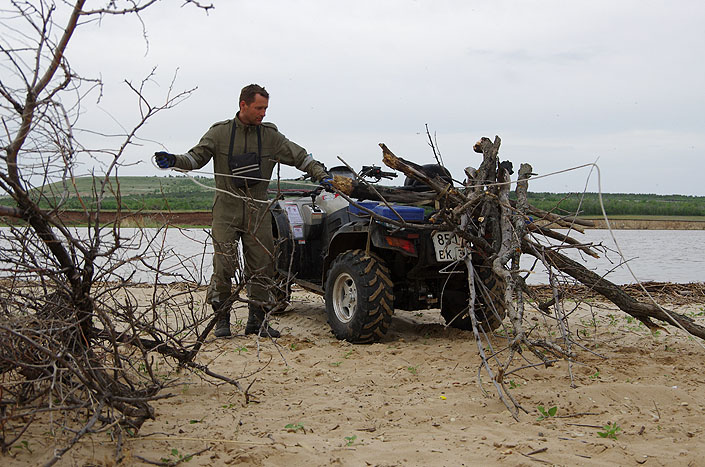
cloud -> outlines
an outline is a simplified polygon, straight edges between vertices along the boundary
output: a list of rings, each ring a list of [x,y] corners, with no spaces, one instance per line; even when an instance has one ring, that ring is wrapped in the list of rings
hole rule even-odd
[[[136,101],[125,88],[122,79],[138,80],[157,66],[157,75],[149,90],[154,96],[164,93],[178,67],[177,87],[199,89],[188,101],[153,121],[142,131],[142,137],[159,142],[129,149],[128,159],[136,162],[162,146],[181,153],[194,145],[212,122],[232,117],[240,87],[253,81],[265,85],[272,94],[268,116],[285,134],[331,165],[339,154],[360,164],[381,163],[377,143],[384,141],[405,157],[429,160],[431,154],[424,132],[426,122],[436,135],[448,165],[459,171],[474,157],[467,150],[480,136],[501,135],[508,159],[532,163],[544,172],[601,160],[606,191],[660,192],[705,195],[703,184],[679,176],[667,167],[699,165],[704,152],[705,65],[700,58],[705,55],[705,4],[696,0],[673,3],[651,1],[593,2],[428,1],[350,2],[216,1],[216,10],[207,16],[190,8],[153,7],[143,18],[149,43],[142,38],[142,25],[133,19],[109,18],[84,28],[69,56],[79,70],[101,75],[110,86],[102,105],[126,125],[136,108]],[[570,174],[558,181],[541,181],[542,191],[581,190],[584,179]]]

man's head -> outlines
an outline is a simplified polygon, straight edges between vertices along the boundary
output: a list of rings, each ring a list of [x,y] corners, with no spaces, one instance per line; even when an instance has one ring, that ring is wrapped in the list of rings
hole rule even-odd
[[[261,124],[268,107],[269,93],[262,87],[256,84],[251,84],[242,89],[239,100],[239,118],[244,124],[251,125],[257,125]]]

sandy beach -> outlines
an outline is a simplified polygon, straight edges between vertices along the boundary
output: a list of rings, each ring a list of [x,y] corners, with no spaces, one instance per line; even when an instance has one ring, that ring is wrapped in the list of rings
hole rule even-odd
[[[582,303],[571,318],[571,331],[582,346],[574,363],[563,361],[552,366],[525,369],[508,376],[511,393],[526,411],[515,421],[485,374],[478,380],[480,358],[472,333],[444,327],[438,310],[396,313],[389,333],[381,343],[359,346],[335,339],[327,326],[323,298],[296,289],[289,310],[275,319],[284,336],[276,341],[241,335],[244,309],[236,309],[232,339],[210,339],[199,357],[215,371],[238,379],[249,394],[247,398],[231,386],[207,384],[195,375],[168,373],[180,383],[170,391],[174,397],[155,402],[156,420],[146,422],[138,434],[125,442],[123,465],[148,465],[152,462],[173,462],[196,453],[186,465],[346,466],[467,465],[701,465],[704,455],[705,397],[702,392],[705,351],[698,343],[672,327],[654,334],[610,304],[597,301]],[[87,436],[60,461],[59,465],[114,465],[114,444],[105,436]],[[5,466],[43,463],[52,453],[48,439],[36,435],[30,442],[32,453],[20,448],[2,459]],[[705,323],[704,303],[675,303],[662,304]],[[539,327],[546,326],[540,312],[527,310],[527,320]],[[505,338],[496,334],[492,345],[501,348]]]

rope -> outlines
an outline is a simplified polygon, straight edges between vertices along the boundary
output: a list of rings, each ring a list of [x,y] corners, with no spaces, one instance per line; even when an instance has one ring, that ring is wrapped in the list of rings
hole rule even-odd
[[[193,182],[198,185],[209,190],[211,190],[231,196],[235,198],[250,201],[255,203],[266,204],[270,204],[270,200],[261,200],[246,196],[239,195],[232,192],[215,187],[208,186],[198,181],[188,173],[188,171],[180,169],[173,168],[171,169],[175,171],[183,174]],[[238,177],[241,178],[249,178],[247,177]]]
[[[260,200],[247,196],[239,195],[230,191],[206,185],[200,182],[190,175],[191,173],[200,174],[211,175],[211,172],[196,170],[189,170],[172,167],[168,169],[181,174],[185,176],[197,185],[203,188],[228,195],[238,199],[240,199],[262,204],[270,204],[271,201],[267,200]],[[266,182],[270,182],[270,179],[242,176],[223,173],[217,175],[229,178],[237,178],[251,181]],[[310,186],[310,182],[302,181],[287,181],[287,183]],[[154,157],[149,159],[154,167],[161,170],[165,170],[157,165]]]
[[[638,279],[622,251],[621,247],[615,236],[607,216],[602,196],[601,175],[600,167],[594,162],[581,165],[561,170],[540,176],[532,177],[531,180],[548,177],[580,169],[588,167],[597,171],[598,194],[598,198],[604,222],[621,260],[626,267],[630,275],[653,304],[659,308],[671,321],[677,327],[686,333],[690,338],[695,337],[685,329],[673,316],[670,312],[662,307],[647,290],[640,279]],[[493,186],[504,185],[519,182],[517,181],[506,182],[483,185],[481,186]],[[696,339],[696,341],[705,351],[705,344]]]
[[[616,238],[608,220],[603,201],[602,195],[601,176],[601,172],[599,167],[596,163],[592,163],[585,166],[591,166],[596,169],[598,181],[598,197],[603,217],[604,220],[610,235],[624,264],[632,277],[653,304],[657,306],[662,312],[668,316],[672,323],[686,333],[691,338],[695,337],[690,333],[676,320],[670,312],[662,307],[653,297],[644,286],[640,280],[636,276],[629,263],[626,259]],[[699,340],[695,339],[699,346],[705,350],[705,345]]]
[[[598,194],[598,198],[603,218],[608,231],[611,238],[614,243],[621,260],[626,267],[630,275],[654,305],[658,307],[671,321],[674,325],[683,331],[692,338],[695,337],[690,333],[675,319],[671,313],[659,304],[644,286],[642,282],[635,274],[625,256],[609,222],[606,212],[602,195],[601,172],[599,165],[595,162],[580,165],[536,176],[532,176],[531,181],[554,176],[589,167],[597,171]],[[251,198],[237,195],[228,191],[208,186],[199,182],[189,175],[185,170],[173,168],[171,169],[185,175],[195,183],[202,187],[224,193],[242,199],[251,199]],[[486,187],[510,185],[518,183],[519,180],[510,181],[504,182],[499,182],[474,186],[478,187]],[[234,178],[244,178],[249,180],[270,181],[266,179],[238,176],[227,174],[218,174],[222,176]],[[696,339],[696,341],[705,351],[705,345]],[[268,204],[268,201],[252,200],[256,202]],[[188,171],[194,173],[209,173],[201,171]],[[156,164],[153,157],[152,162],[155,167],[159,168]],[[298,182],[294,181],[291,183],[299,183],[303,184],[308,182]],[[589,181],[590,176],[589,174],[585,184]]]

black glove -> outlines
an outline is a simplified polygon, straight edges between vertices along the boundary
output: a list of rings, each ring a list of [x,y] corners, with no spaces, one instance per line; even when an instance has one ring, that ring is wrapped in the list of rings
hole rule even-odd
[[[175,166],[176,160],[176,156],[172,154],[165,152],[161,151],[159,152],[155,152],[154,157],[155,161],[159,168],[166,169]]]

